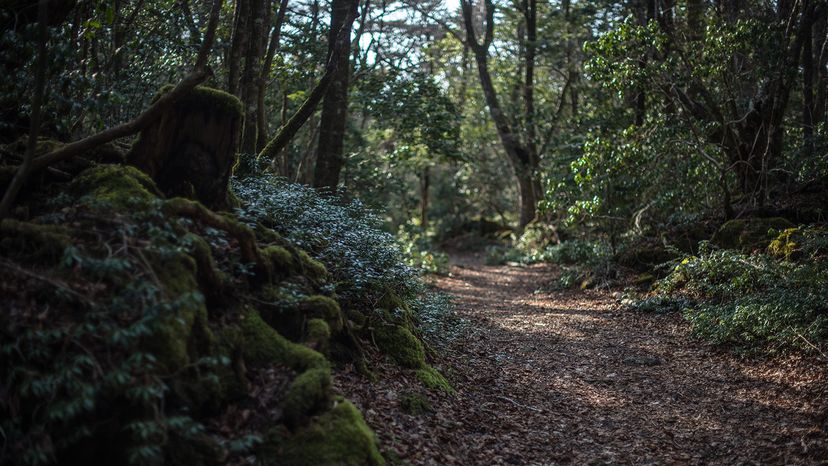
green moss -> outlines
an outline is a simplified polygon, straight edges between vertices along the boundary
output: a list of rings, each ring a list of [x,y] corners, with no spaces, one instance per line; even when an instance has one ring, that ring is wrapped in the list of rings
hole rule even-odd
[[[240,119],[243,114],[243,106],[240,100],[231,94],[217,89],[204,86],[197,86],[192,91],[178,99],[175,104],[176,108],[195,108],[206,112],[215,111],[226,113],[234,114]],[[153,100],[154,101],[174,88],[174,85],[165,85],[160,90]]]
[[[326,410],[332,402],[331,381],[330,370],[327,366],[308,370],[298,375],[291,383],[283,401],[283,407],[286,417],[290,422],[295,424],[309,415]]]
[[[798,250],[799,246],[795,240],[795,237],[800,230],[799,228],[788,228],[781,232],[769,245],[767,249],[768,253],[776,257],[783,258],[787,260],[790,260]]]
[[[183,253],[163,255],[148,253],[147,257],[167,299],[177,303],[176,307],[178,311],[160,319],[157,327],[147,341],[148,346],[153,350],[158,360],[168,371],[173,372],[190,362],[190,338],[196,325],[201,338],[212,339],[211,333],[206,324],[207,318],[203,297],[200,293],[195,276],[196,268],[194,260],[189,256]]]
[[[396,363],[404,367],[417,369],[426,367],[424,349],[422,344],[406,327],[397,325],[385,325],[374,331],[375,340],[380,350],[392,357]]]
[[[294,268],[294,261],[293,256],[285,247],[273,245],[272,246],[268,246],[262,250],[262,254],[269,260],[275,274],[283,276],[289,275]]]
[[[65,250],[71,243],[70,231],[66,227],[55,225],[45,225],[19,221],[12,219],[2,219],[0,223],[0,252],[9,255],[25,255],[28,260],[46,258],[54,260],[59,259]]]
[[[406,302],[401,298],[393,291],[387,290],[380,299],[378,303],[378,308],[390,311],[401,310],[407,312],[410,310]]]
[[[405,413],[413,415],[421,415],[432,411],[431,405],[428,399],[424,395],[417,393],[410,393],[401,397],[400,402],[400,407]]]
[[[634,277],[633,284],[639,287],[648,288],[656,281],[656,277],[649,273],[644,273]]]
[[[246,376],[246,370],[243,360],[242,350],[244,343],[241,329],[235,325],[224,325],[216,333],[216,345],[215,352],[216,356],[227,358],[230,362],[229,365],[223,365],[218,368],[217,373],[221,387],[224,399],[233,400],[242,398],[248,393],[248,382]]]
[[[442,391],[448,394],[454,394],[455,390],[450,383],[446,380],[444,376],[431,366],[426,365],[426,366],[416,371],[416,376],[427,388]]]
[[[276,362],[285,364],[298,371],[302,371],[312,368],[328,367],[328,363],[323,355],[305,346],[293,343],[282,336],[265,322],[261,318],[257,312],[250,310],[243,314],[240,324],[244,343],[242,350],[245,361],[254,364],[266,364]]]
[[[328,272],[324,264],[312,258],[303,250],[297,250],[297,256],[299,259],[301,267],[301,272],[310,279],[318,282],[326,280],[328,276]]]
[[[127,210],[139,206],[145,206],[151,201],[162,196],[158,189],[150,178],[135,167],[119,165],[102,165],[90,168],[80,173],[69,185],[69,191],[79,197],[81,203],[96,205],[101,204]]]
[[[341,332],[344,325],[339,304],[331,298],[319,295],[315,295],[304,299],[299,303],[307,317],[324,319],[330,328],[330,331],[334,334]]]
[[[791,222],[783,218],[777,217],[771,218],[760,218],[738,219],[731,220],[722,225],[712,238],[711,242],[723,248],[730,249],[737,249],[749,252],[758,249],[765,249],[771,241],[769,234],[772,231],[782,231],[794,227]]]
[[[306,330],[305,343],[309,346],[324,354],[328,353],[331,330],[326,321],[314,318],[308,321]]]
[[[282,429],[271,430],[259,452],[260,461],[265,464],[282,464],[296,466],[383,466],[385,462],[378,450],[374,434],[366,424],[360,413],[350,402],[342,401],[329,411],[318,417],[314,423],[292,434]]]

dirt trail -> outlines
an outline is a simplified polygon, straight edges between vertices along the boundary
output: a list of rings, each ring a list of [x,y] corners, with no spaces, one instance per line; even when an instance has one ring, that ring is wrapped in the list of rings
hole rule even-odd
[[[432,398],[434,413],[416,417],[400,413],[394,401],[417,382],[403,378],[379,383],[356,397],[387,450],[405,464],[528,464],[828,464],[828,370],[812,359],[745,360],[692,340],[679,317],[636,313],[621,309],[609,293],[596,291],[534,292],[555,277],[555,269],[547,266],[517,267],[483,265],[479,257],[456,257],[451,276],[440,279],[437,286],[456,297],[457,313],[471,322],[466,335],[439,349],[438,364],[458,390],[457,396]]]

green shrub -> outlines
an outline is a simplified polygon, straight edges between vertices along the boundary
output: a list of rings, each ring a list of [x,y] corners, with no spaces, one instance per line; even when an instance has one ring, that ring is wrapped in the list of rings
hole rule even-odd
[[[656,296],[638,303],[634,307],[645,310],[661,307],[680,308],[697,336],[717,344],[730,344],[741,350],[764,350],[775,352],[797,349],[809,351],[821,345],[828,333],[828,263],[821,256],[807,256],[807,260],[796,262],[762,253],[749,255],[733,250],[711,248],[710,244],[702,243],[699,256],[687,257],[677,263],[671,273],[657,284]],[[825,234],[810,233],[806,238],[803,250],[821,250],[816,245],[825,241]]]

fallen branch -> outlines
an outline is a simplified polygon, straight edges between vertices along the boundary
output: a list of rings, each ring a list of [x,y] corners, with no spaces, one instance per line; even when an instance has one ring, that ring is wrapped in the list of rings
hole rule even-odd
[[[33,160],[31,170],[33,172],[43,169],[55,163],[77,156],[105,143],[137,133],[153,122],[173,103],[187,94],[211,75],[207,63],[214,39],[223,0],[214,0],[212,7],[208,26],[192,72],[183,78],[174,88],[157,99],[154,103],[135,118],[128,122],[103,131],[67,145]]]

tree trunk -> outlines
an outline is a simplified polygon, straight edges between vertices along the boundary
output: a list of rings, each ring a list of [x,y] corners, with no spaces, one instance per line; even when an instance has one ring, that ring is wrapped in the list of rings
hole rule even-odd
[[[268,141],[268,132],[266,114],[265,99],[268,83],[275,54],[280,48],[281,29],[285,18],[288,4],[288,0],[280,0],[275,22],[270,40],[268,44],[265,58],[262,67],[261,75],[258,82],[257,95],[256,122],[257,120],[257,140],[256,151],[259,152],[264,148]],[[282,124],[284,124],[285,116],[284,106],[283,105],[282,118]]]
[[[803,136],[803,157],[810,158],[814,152],[814,74],[813,43],[813,27],[809,24],[805,30],[805,39],[803,42],[802,57],[803,77],[803,103],[802,114]]]
[[[344,140],[347,116],[349,76],[350,72],[350,31],[356,15],[358,0],[333,0],[331,10],[331,23],[329,35],[328,58],[337,63],[333,78],[323,101],[322,106],[313,185],[318,188],[323,188],[335,191],[337,187],[341,170],[344,164]],[[342,29],[348,30],[349,34],[337,34]]]
[[[534,178],[536,174],[532,164],[532,158],[528,149],[521,143],[519,138],[514,134],[508,120],[499,102],[496,91],[488,67],[488,49],[494,39],[494,5],[492,0],[486,0],[486,20],[483,44],[477,42],[472,16],[472,4],[467,0],[462,0],[461,4],[468,43],[474,54],[481,86],[490,115],[495,124],[500,139],[517,180],[520,199],[519,205],[520,217],[518,228],[521,230],[535,218],[539,185]]]
[[[241,103],[236,97],[218,90],[201,87],[194,89],[191,93],[177,101],[164,112],[159,119],[143,130],[128,157],[128,163],[142,170],[155,180],[161,190],[168,196],[181,196],[196,199],[211,208],[224,208],[228,206],[228,186],[232,168],[236,160],[236,152],[240,136],[243,112]]]
[[[424,167],[420,175],[420,225],[423,230],[428,229],[428,217],[429,199],[430,177],[430,171],[429,167]]]
[[[240,94],[239,84],[241,72],[242,54],[246,47],[248,32],[248,26],[247,21],[249,17],[249,0],[236,0],[234,12],[234,22],[229,61],[227,65],[228,73],[227,92],[238,97]]]

